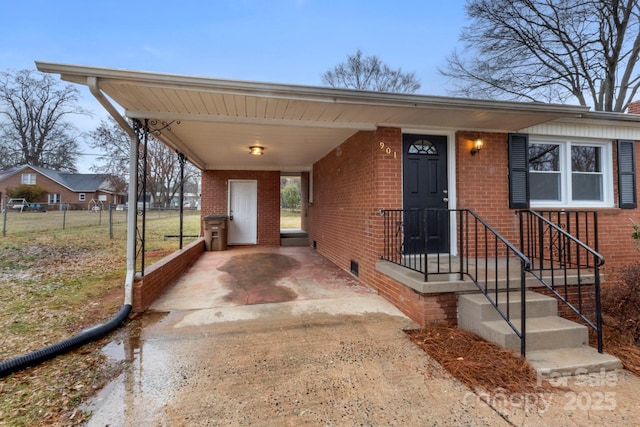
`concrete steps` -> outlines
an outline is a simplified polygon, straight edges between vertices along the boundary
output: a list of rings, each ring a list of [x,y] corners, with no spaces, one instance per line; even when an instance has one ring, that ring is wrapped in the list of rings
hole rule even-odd
[[[588,330],[586,326],[567,320],[557,315],[557,304],[556,299],[527,290],[526,295],[526,356],[531,366],[540,373],[549,374],[555,373],[570,374],[597,372],[603,369],[618,369],[623,366],[615,357],[605,354],[600,354],[593,348],[588,345]],[[458,303],[458,327],[475,333],[487,340],[508,349],[520,351],[520,339],[483,294],[475,294],[460,295]],[[498,305],[504,313],[508,308],[511,321],[517,329],[521,330],[521,292],[510,292],[508,298],[506,292],[500,292],[497,296]],[[497,298],[494,293],[491,298]]]
[[[557,316],[547,316],[545,317],[535,317],[527,319],[526,344],[527,352],[539,350],[550,350],[565,347],[579,347],[588,345],[588,332],[587,327]],[[520,340],[515,334],[509,325],[503,320],[496,320],[483,323],[486,339],[506,348],[518,351],[520,348]],[[520,320],[511,320],[515,327],[520,330]]]
[[[309,246],[309,240],[308,235],[305,231],[301,230],[290,230],[281,230],[280,237],[280,242],[281,246]]]

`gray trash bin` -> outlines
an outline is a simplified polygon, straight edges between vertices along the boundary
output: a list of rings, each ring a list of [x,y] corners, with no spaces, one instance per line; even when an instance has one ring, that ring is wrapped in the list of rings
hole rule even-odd
[[[228,215],[207,215],[202,218],[203,224],[205,243],[207,251],[223,251],[227,249],[227,225]]]

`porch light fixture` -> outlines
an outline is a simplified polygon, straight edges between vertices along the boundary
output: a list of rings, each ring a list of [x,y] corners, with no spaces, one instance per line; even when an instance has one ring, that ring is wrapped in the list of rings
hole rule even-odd
[[[472,156],[479,153],[483,147],[483,142],[481,138],[477,138],[473,143],[473,147],[470,152]]]
[[[260,146],[251,146],[250,148],[249,146],[250,154],[256,156],[260,156],[264,154],[264,147]]]

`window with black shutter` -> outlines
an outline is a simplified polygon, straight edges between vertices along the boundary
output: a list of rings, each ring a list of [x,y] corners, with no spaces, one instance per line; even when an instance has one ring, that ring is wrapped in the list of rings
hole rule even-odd
[[[509,208],[514,209],[524,209],[529,208],[529,170],[528,147],[528,134],[508,134],[509,160]]]

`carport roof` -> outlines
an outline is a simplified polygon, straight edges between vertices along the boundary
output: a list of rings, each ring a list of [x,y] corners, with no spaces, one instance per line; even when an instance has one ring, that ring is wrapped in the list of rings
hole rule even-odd
[[[211,169],[277,170],[285,172],[308,171],[314,163],[358,130],[374,130],[379,126],[397,127],[414,132],[425,131],[494,131],[513,132],[553,120],[582,118],[590,111],[586,107],[549,104],[478,100],[408,94],[398,94],[320,87],[239,81],[53,63],[37,62],[37,68],[42,72],[60,74],[62,80],[88,86],[92,84],[123,108],[127,118],[148,119],[159,127],[170,124],[161,131],[160,139],[171,147],[185,154],[193,164],[204,170]],[[265,155],[258,157],[250,156],[248,146],[265,146]]]

